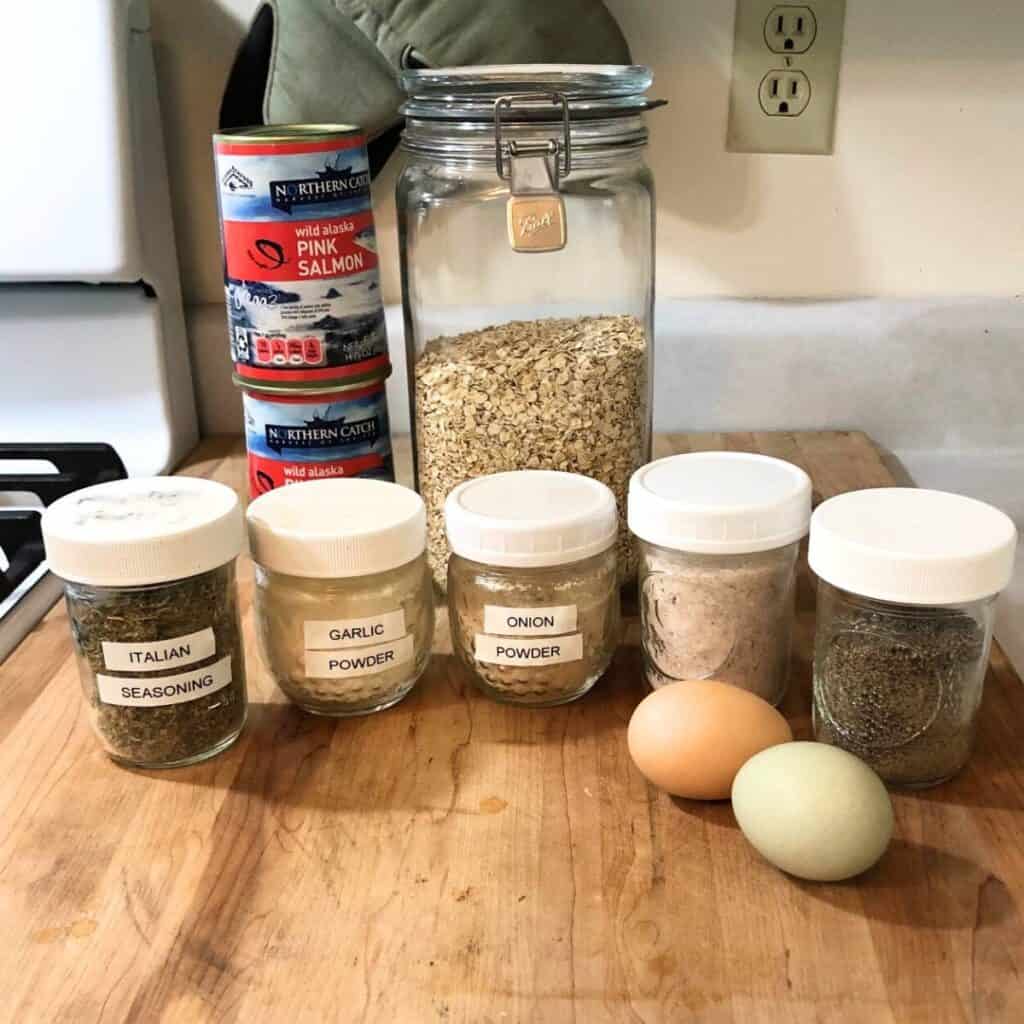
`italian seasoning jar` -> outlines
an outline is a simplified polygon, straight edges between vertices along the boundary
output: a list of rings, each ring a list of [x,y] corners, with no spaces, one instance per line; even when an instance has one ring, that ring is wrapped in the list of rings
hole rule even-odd
[[[815,648],[813,721],[816,740],[840,745],[868,763],[888,784],[924,788],[945,781],[963,768],[971,751],[991,646],[995,599],[1011,579],[1017,531],[1007,515],[981,502],[955,494],[908,488],[885,488],[852,492],[827,500],[815,511],[810,528],[809,564],[819,578]]]
[[[540,707],[565,703],[586,694],[608,667],[619,639],[620,615],[616,544],[617,517],[614,496],[604,484],[583,476],[552,471],[514,471],[477,478],[458,486],[448,498],[445,508],[447,534],[452,551],[448,566],[448,607],[453,649],[484,693],[497,701]]]
[[[269,492],[251,502],[247,515],[252,554],[256,565],[255,609],[257,629],[265,659],[275,680],[288,698],[308,712],[331,716],[361,715],[391,707],[407,695],[428,665],[434,630],[433,590],[425,554],[425,514],[422,500],[413,490],[388,482],[351,478],[304,482]]]
[[[246,683],[235,579],[235,560],[243,545],[244,533],[240,504],[232,489],[206,479],[158,477],[114,481],[82,489],[60,499],[43,512],[42,529],[49,569],[64,581],[66,601],[83,689],[95,731],[108,755],[116,762],[142,768],[166,768],[187,765],[209,758],[231,745],[241,733],[246,717]]]
[[[406,158],[396,193],[417,488],[426,500],[430,559],[437,582],[443,589],[448,556],[443,511],[447,495],[464,480],[499,471],[542,469],[581,473],[608,484],[620,506],[618,572],[625,583],[635,568],[623,513],[630,474],[650,458],[654,247],[653,177],[645,161],[651,71],[643,66],[507,65],[408,70],[401,77],[407,96],[402,147]]]
[[[654,688],[677,681],[711,678],[751,691],[775,706],[782,701],[787,687],[795,603],[796,568],[800,541],[807,533],[811,510],[812,483],[804,471],[788,462],[753,453],[701,452],[668,457],[645,466],[632,477],[629,495],[629,526],[639,540],[639,586],[642,645],[647,682]]]

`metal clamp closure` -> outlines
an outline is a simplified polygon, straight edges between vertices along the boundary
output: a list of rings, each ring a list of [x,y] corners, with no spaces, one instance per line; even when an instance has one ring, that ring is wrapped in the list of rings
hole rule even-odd
[[[551,166],[554,187],[557,188],[558,180],[571,172],[570,115],[567,97],[561,92],[540,92],[504,95],[498,98],[494,103],[495,155],[497,175],[503,180],[511,178],[511,163],[517,156],[539,156],[554,157]],[[547,101],[561,107],[562,139],[549,139],[535,142],[503,138],[502,116],[510,114],[516,104],[543,102]]]

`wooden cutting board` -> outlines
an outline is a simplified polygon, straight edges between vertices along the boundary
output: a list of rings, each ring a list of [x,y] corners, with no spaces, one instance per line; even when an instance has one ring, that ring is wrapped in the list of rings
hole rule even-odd
[[[433,663],[416,691],[392,711],[338,723],[306,716],[286,703],[268,679],[254,644],[250,612],[251,564],[240,568],[253,704],[245,735],[231,751],[202,766],[161,773],[118,769],[99,752],[86,721],[64,611],[57,607],[0,669],[0,1019],[7,1021],[281,1021],[468,1022],[889,1021],[1024,1021],[1024,689],[1000,650],[993,651],[976,754],[961,777],[933,791],[896,795],[897,837],[881,864],[853,884],[809,884],[784,876],[759,859],[735,827],[729,805],[676,801],[647,786],[628,760],[624,727],[643,690],[635,620],[610,672],[585,699],[562,708],[532,711],[501,706],[479,697],[451,657],[443,616]],[[819,498],[857,487],[892,483],[895,478],[870,440],[856,433],[673,436],[659,439],[659,452],[723,447],[782,455],[809,470]],[[804,568],[793,685],[784,709],[800,737],[809,735],[809,664],[814,589]],[[204,442],[183,471],[245,488],[244,454],[237,439]]]

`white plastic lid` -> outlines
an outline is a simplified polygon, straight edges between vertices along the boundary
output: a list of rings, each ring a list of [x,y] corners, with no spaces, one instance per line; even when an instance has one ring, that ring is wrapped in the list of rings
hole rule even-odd
[[[426,542],[426,520],[424,504],[419,495],[406,487],[383,481],[358,478],[333,478],[287,485],[261,495],[248,506],[247,517],[253,560],[270,571],[307,578],[340,578],[364,576],[397,568],[422,555]]]
[[[454,553],[476,562],[503,567],[540,567],[567,564],[601,553],[615,542],[617,527],[616,503],[610,488],[591,478],[563,471],[525,470],[499,473],[468,480],[451,491],[445,503],[445,524],[450,547]]]
[[[217,568],[233,560],[242,550],[244,534],[241,508],[235,492],[223,484],[191,477],[154,477],[118,480],[87,487],[60,498],[45,510],[41,522],[47,561],[52,572],[68,581],[98,586],[135,586],[180,580]]]
[[[989,597],[1004,589],[1012,575],[1017,533],[1011,518],[988,504],[956,494],[913,488],[882,488],[850,492],[830,499],[819,506],[811,520],[809,564],[817,575],[833,585],[866,597],[903,604],[936,605],[963,603]]]
[[[667,457],[644,466],[633,474],[629,486],[628,521],[631,531],[641,539],[666,548],[696,553],[739,554],[771,550],[801,539],[807,532],[810,518],[812,488],[810,478],[802,469],[786,461],[753,453],[729,452],[698,452]]]

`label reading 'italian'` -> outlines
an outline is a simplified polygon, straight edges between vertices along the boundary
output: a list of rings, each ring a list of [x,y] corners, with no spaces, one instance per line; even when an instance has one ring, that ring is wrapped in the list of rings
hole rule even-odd
[[[536,667],[581,660],[583,655],[582,634],[578,633],[554,637],[534,638],[523,638],[507,637],[478,633],[475,637],[475,657],[477,661],[492,664],[511,666]]]
[[[373,644],[379,644],[403,637],[406,631],[405,614],[403,608],[373,616],[361,618],[327,621],[306,620],[304,624],[305,646],[308,650],[330,650],[361,647]]]
[[[371,646],[338,650],[306,650],[305,655],[305,674],[312,678],[346,678],[380,673],[412,660],[414,656],[413,638],[411,634],[396,640]]]
[[[217,650],[213,629],[208,627],[192,633],[168,639],[149,642],[118,642],[102,641],[102,648],[105,667],[111,671],[153,672],[194,664],[212,657]]]
[[[577,629],[578,616],[577,605],[565,606],[535,607],[527,608],[484,605],[484,629],[486,633],[504,636],[525,636],[556,635],[570,633]]]
[[[228,655],[213,664],[186,672],[156,677],[121,677],[97,674],[96,679],[99,699],[106,704],[130,707],[154,707],[185,703],[211,694],[229,685],[232,680],[231,656]]]

